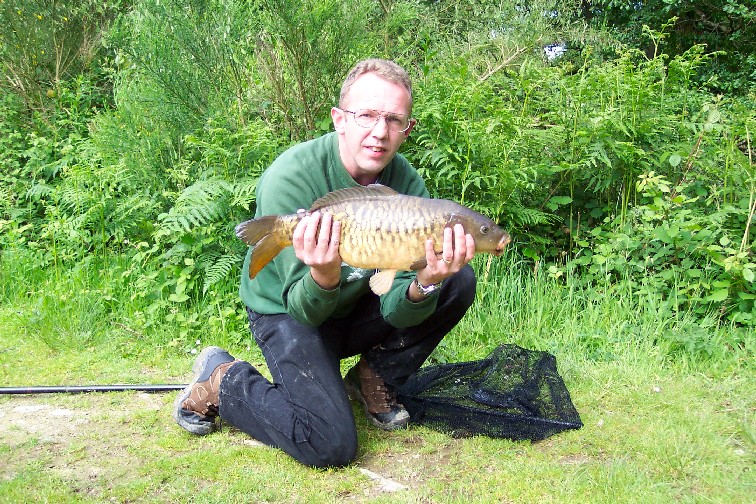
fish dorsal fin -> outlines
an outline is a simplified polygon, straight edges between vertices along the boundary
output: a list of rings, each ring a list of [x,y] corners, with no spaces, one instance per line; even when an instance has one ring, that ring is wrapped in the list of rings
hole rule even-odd
[[[371,197],[386,196],[393,196],[399,194],[390,187],[379,184],[372,184],[367,186],[361,186],[335,190],[316,200],[310,209],[312,211],[334,204],[356,199],[363,199]]]

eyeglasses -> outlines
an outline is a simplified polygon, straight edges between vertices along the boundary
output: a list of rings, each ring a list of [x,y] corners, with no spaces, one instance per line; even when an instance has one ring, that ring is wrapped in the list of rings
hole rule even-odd
[[[388,129],[394,132],[406,132],[412,124],[412,120],[407,116],[403,114],[385,113],[370,109],[360,109],[353,111],[342,109],[338,109],[348,113],[353,114],[356,124],[364,128],[372,129],[377,124],[381,117],[385,119]]]

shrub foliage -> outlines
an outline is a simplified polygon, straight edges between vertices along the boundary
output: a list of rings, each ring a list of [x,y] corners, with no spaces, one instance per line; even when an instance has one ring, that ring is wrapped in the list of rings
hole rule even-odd
[[[359,58],[374,56],[394,58],[410,70],[414,79],[417,126],[403,150],[423,174],[434,196],[457,200],[490,215],[512,231],[517,253],[533,268],[587,292],[610,293],[620,282],[641,299],[662,299],[669,315],[691,314],[701,320],[756,327],[756,265],[753,232],[756,197],[753,144],[756,122],[754,89],[716,96],[699,79],[718,71],[719,62],[705,46],[693,44],[666,54],[671,25],[645,26],[645,48],[623,45],[612,32],[586,23],[579,4],[542,0],[509,6],[498,2],[335,1],[277,2],[141,0],[93,3],[0,0],[0,206],[0,261],[10,260],[19,249],[38,267],[63,271],[84,260],[127,260],[121,276],[134,287],[133,302],[143,303],[144,324],[155,324],[165,315],[185,323],[187,337],[216,312],[191,315],[193,307],[239,306],[234,292],[245,247],[233,237],[233,226],[254,212],[256,181],[262,171],[285,146],[329,131],[329,114],[345,72]]]

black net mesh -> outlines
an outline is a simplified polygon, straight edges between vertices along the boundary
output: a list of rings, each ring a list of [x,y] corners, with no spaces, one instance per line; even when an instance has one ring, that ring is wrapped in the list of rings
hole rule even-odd
[[[460,437],[481,435],[519,440],[540,440],[565,430],[582,428],[582,423],[563,381],[557,371],[555,356],[546,352],[527,350],[515,345],[501,345],[486,358],[476,361],[423,367],[398,390],[398,399],[410,413],[412,421]]]

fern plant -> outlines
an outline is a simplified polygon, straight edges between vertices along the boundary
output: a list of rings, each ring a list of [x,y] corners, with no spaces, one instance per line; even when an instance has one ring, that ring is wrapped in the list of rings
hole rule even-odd
[[[200,228],[227,216],[229,207],[228,201],[232,191],[231,183],[224,180],[215,178],[207,180],[199,180],[182,191],[169,211],[158,216],[158,229],[155,237],[159,239],[164,236],[177,233],[188,233],[195,229]]]
[[[244,258],[244,252],[229,253],[221,254],[217,252],[209,252],[201,255],[198,262],[200,267],[202,267],[204,272],[204,278],[202,288],[202,293],[206,294],[211,287],[227,280],[232,276],[236,279],[239,267]]]
[[[165,300],[171,303],[186,303],[195,301],[211,292],[224,292],[238,284],[239,270],[247,247],[236,238],[233,231],[236,224],[249,218],[254,211],[255,193],[258,178],[278,152],[279,146],[263,123],[258,121],[250,122],[237,130],[220,118],[210,118],[202,129],[187,135],[184,139],[184,153],[182,159],[173,167],[175,182],[187,181],[186,187],[178,189],[171,195],[166,210],[159,215],[152,238],[155,242],[155,260],[161,265],[152,287],[156,295],[156,306],[167,307]]]

